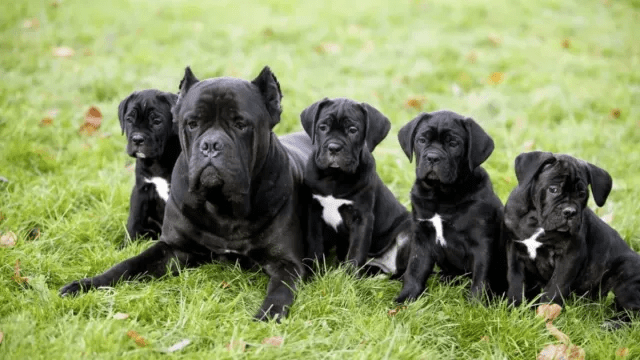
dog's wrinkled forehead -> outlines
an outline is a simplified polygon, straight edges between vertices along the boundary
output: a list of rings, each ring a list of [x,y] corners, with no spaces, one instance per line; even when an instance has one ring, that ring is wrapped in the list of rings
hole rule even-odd
[[[332,127],[339,125],[345,126],[349,124],[350,126],[354,121],[362,124],[365,120],[364,114],[361,107],[357,102],[347,99],[340,99],[339,101],[335,100],[323,107],[318,121],[328,120],[332,120]]]
[[[582,160],[579,160],[567,155],[557,154],[559,155],[555,155],[556,160],[555,162],[544,165],[540,172],[539,181],[543,183],[548,183],[561,182],[567,184],[574,184],[579,182],[588,183],[588,175],[586,171],[586,166]]]
[[[261,107],[262,101],[261,97],[254,85],[244,80],[232,78],[216,78],[197,82],[180,101],[178,110],[183,121],[190,116],[197,116],[205,119],[211,119],[218,118],[227,119],[239,116],[243,117],[245,121],[255,120],[254,118],[256,114],[262,114],[264,106]]]
[[[438,111],[432,113],[428,121],[422,121],[416,133],[424,135],[426,132],[437,140],[439,136],[446,135],[455,135],[465,140],[467,136],[467,132],[463,125],[464,117],[456,113],[449,111]]]

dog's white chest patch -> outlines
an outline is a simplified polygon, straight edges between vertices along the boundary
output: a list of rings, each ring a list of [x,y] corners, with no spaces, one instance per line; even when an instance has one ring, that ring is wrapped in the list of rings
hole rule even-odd
[[[540,236],[544,234],[544,230],[543,228],[539,228],[531,237],[524,240],[515,240],[525,245],[527,249],[529,255],[532,260],[536,258],[537,252],[537,248],[538,248],[543,245],[541,242],[537,241],[537,240]]]
[[[437,244],[445,248],[447,244],[443,234],[443,226],[441,217],[436,213],[432,218],[428,219],[416,219],[419,221],[427,221],[431,222],[435,230],[436,234],[436,244]]]
[[[350,205],[354,202],[350,200],[334,198],[332,195],[324,196],[313,194],[313,198],[317,200],[323,208],[322,217],[326,224],[327,224],[337,231],[337,227],[342,223],[342,218],[338,210],[340,206],[345,205]]]
[[[146,183],[150,183],[154,185],[157,193],[161,199],[162,198],[165,202],[168,200],[169,194],[169,183],[164,179],[160,177],[153,177],[150,179],[146,178],[144,179]]]

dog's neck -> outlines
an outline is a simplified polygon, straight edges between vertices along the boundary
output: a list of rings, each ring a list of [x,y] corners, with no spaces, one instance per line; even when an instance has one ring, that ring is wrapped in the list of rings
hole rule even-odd
[[[453,207],[469,199],[469,195],[484,188],[485,184],[488,180],[488,175],[482,167],[477,167],[473,172],[450,184],[444,184],[437,182],[429,182],[418,179],[414,184],[411,193],[412,200],[417,201],[429,208],[433,207],[432,211],[436,212],[438,208]]]
[[[360,154],[359,163],[354,173],[348,173],[341,170],[328,168],[323,170],[318,168],[313,160],[315,153],[310,158],[305,171],[305,184],[314,192],[318,192],[324,195],[330,195],[341,198],[347,197],[351,194],[359,191],[369,183],[368,180],[375,171],[375,161],[369,150],[365,147]]]
[[[137,158],[136,163],[136,168],[140,168],[143,173],[149,173],[146,175],[153,176],[170,177],[172,170],[179,155],[180,155],[181,149],[178,136],[174,134],[168,138],[164,148],[164,150],[160,156],[153,158]]]

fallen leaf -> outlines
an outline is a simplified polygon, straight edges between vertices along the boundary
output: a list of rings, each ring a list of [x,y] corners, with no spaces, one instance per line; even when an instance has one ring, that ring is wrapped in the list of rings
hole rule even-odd
[[[329,42],[325,42],[315,47],[314,50],[318,53],[326,53],[335,54],[341,51],[341,46],[338,44]]]
[[[72,56],[76,53],[75,52],[72,48],[64,46],[60,47],[57,47],[53,49],[53,55],[59,57],[68,57]]]
[[[190,344],[192,342],[188,339],[184,339],[179,342],[173,345],[165,351],[169,353],[178,351],[184,348]]]
[[[230,287],[230,283],[229,285],[226,281],[222,281],[221,285],[223,289],[229,288]]]
[[[240,340],[233,340],[225,346],[226,349],[230,351],[234,350],[237,351],[244,352],[246,348],[246,344],[244,341]]]
[[[533,140],[528,140],[524,142],[523,147],[525,151],[529,151],[532,150],[535,144],[535,141]]]
[[[394,309],[390,309],[388,312],[388,315],[393,317],[394,316],[398,314],[401,310],[405,310],[407,307],[408,306],[399,306]]]
[[[283,338],[280,336],[276,336],[272,337],[263,339],[262,344],[269,345],[276,347],[277,347],[281,346],[283,342]]]
[[[17,235],[13,232],[9,231],[9,232],[3,234],[0,238],[0,247],[11,247],[15,246],[17,239]]]
[[[571,45],[571,43],[569,39],[564,39],[561,44],[563,48],[569,48]]]
[[[537,307],[536,311],[536,315],[539,317],[543,317],[546,321],[550,321],[550,322],[554,320],[558,317],[561,312],[562,309],[560,305],[556,304],[544,304]]]
[[[501,44],[502,40],[497,36],[498,35],[492,34],[488,36],[488,38],[489,42],[495,47],[499,46]]]
[[[91,135],[100,128],[102,120],[102,115],[100,111],[97,107],[93,106],[89,108],[89,109],[85,115],[85,122],[80,126],[79,132],[87,135]]]
[[[491,74],[489,78],[489,81],[494,84],[498,84],[502,82],[504,78],[504,74],[500,72],[495,72]]]
[[[123,320],[127,319],[130,315],[126,313],[123,313],[119,312],[113,315],[113,319],[119,320]]]
[[[141,347],[146,347],[144,346],[148,345],[147,341],[142,337],[135,331],[133,330],[131,330],[127,332],[127,336],[128,336],[134,340],[137,345]]]
[[[423,106],[426,102],[427,101],[426,97],[422,96],[416,96],[418,97],[413,97],[408,99],[405,104],[406,107],[415,108],[413,109],[421,110]]]
[[[601,218],[605,223],[609,224],[613,221],[614,217],[614,215],[613,213],[609,213],[602,216]]]
[[[621,348],[618,348],[615,353],[616,356],[622,358],[626,357],[629,353],[629,349],[625,347]]]
[[[621,113],[620,109],[619,108],[615,108],[611,110],[610,115],[611,117],[616,118],[616,119],[620,117]]]
[[[40,121],[39,126],[44,127],[49,126],[53,124],[53,119],[49,117],[45,117]]]
[[[538,355],[537,360],[585,360],[585,353],[583,349],[578,346],[574,345],[557,344],[547,345]]]
[[[31,18],[33,19],[28,19],[24,21],[22,27],[25,29],[38,29],[40,24],[38,19],[36,18]]]
[[[568,344],[570,343],[570,340],[568,336],[562,332],[549,321],[549,322],[546,323],[547,330],[561,343]]]

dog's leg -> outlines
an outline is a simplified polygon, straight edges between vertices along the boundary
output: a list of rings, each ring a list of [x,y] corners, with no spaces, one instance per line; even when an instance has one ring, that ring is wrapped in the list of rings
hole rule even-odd
[[[307,226],[307,234],[306,241],[307,241],[305,261],[305,265],[313,269],[313,262],[317,260],[320,263],[317,265],[321,265],[325,249],[325,238],[324,227],[322,221],[321,213],[322,209],[313,203],[309,207],[308,221]]]
[[[140,237],[147,235],[152,235],[147,228],[146,223],[150,213],[149,195],[147,193],[145,185],[141,188],[136,184],[132,191],[130,199],[130,207],[127,225],[127,231],[131,240],[135,240]]]
[[[362,214],[361,218],[352,226],[349,233],[349,248],[347,256],[347,261],[357,269],[359,269],[365,264],[371,244],[372,240],[373,225],[374,217],[372,213]]]
[[[121,280],[129,280],[139,276],[143,276],[160,277],[166,273],[171,260],[175,259],[178,265],[186,265],[189,260],[189,255],[172,247],[163,241],[155,243],[155,244],[140,254],[132,258],[126,260],[114,266],[105,272],[92,278],[86,278],[69,283],[59,290],[61,296],[71,295],[91,289],[103,286],[112,286]]]
[[[276,318],[278,321],[286,316],[288,311],[288,307],[293,303],[296,281],[304,275],[302,266],[299,266],[292,262],[280,260],[275,262],[266,264],[263,269],[270,277],[266,296],[260,309],[254,318],[263,321]]]
[[[426,236],[422,231],[418,230],[414,232],[411,244],[410,256],[407,268],[403,276],[403,287],[399,295],[395,300],[398,303],[403,303],[407,301],[413,301],[419,297],[425,290],[426,282],[432,273],[434,268],[435,264]]]
[[[474,259],[473,258],[472,281],[470,291],[470,299],[476,300],[480,299],[484,291],[488,290],[486,285],[490,261],[491,261],[491,256],[490,252],[486,247],[487,241],[485,240],[480,247],[476,249]]]
[[[517,254],[514,248],[514,243],[510,242],[507,249],[507,267],[508,265],[507,274],[508,284],[507,297],[515,307],[521,304],[523,299],[524,281],[524,272],[522,264],[517,258]]]
[[[560,305],[563,305],[563,300],[570,294],[571,288],[571,281],[577,278],[579,272],[585,256],[583,253],[586,246],[582,246],[574,249],[569,249],[565,255],[561,258],[556,260],[556,266],[550,279],[544,287],[544,292],[541,298],[541,303],[554,302]]]

